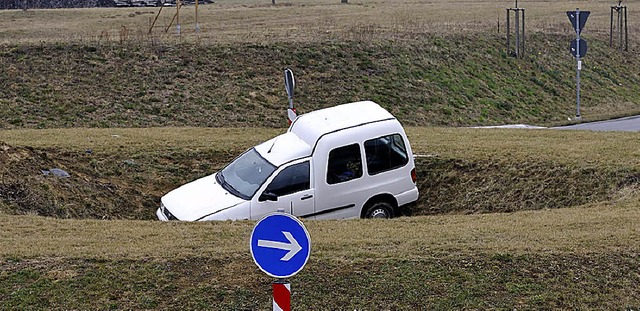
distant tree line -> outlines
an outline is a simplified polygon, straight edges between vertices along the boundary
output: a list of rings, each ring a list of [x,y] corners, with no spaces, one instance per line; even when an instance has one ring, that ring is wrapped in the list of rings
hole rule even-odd
[[[54,8],[78,8],[101,7],[107,7],[114,6],[114,0],[2,0],[0,3],[0,9],[31,9]]]
[[[110,7],[129,6],[170,6],[175,5],[176,0],[0,0],[0,9],[21,9],[25,10],[30,9],[70,8]],[[182,4],[191,4],[195,3],[195,0],[182,0]],[[199,0],[199,4],[213,3],[213,0]]]
[[[115,6],[176,6],[176,0],[113,0]],[[180,0],[181,4],[184,5],[195,4],[195,0]],[[199,0],[199,4],[215,3],[213,0]]]

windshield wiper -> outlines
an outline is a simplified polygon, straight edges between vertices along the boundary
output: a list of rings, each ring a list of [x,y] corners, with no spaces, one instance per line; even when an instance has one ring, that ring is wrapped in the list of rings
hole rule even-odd
[[[244,195],[237,190],[230,184],[226,182],[224,176],[221,171],[217,174],[216,175],[216,179],[218,182],[222,187],[222,188],[226,190],[232,194],[240,198],[247,200],[251,199],[250,198]]]

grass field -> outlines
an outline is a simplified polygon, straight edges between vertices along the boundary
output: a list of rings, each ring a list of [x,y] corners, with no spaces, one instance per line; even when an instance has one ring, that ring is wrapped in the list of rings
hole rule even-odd
[[[639,231],[635,225],[640,219],[637,207],[640,202],[636,193],[635,199],[589,207],[497,214],[454,216],[423,216],[384,221],[305,221],[313,242],[311,259],[303,271],[291,279],[294,308],[319,310],[428,308],[433,309],[549,309],[636,309],[640,300],[637,284],[640,279],[638,268]],[[2,247],[0,303],[4,309],[133,308],[242,309],[265,310],[270,308],[270,281],[253,264],[246,246],[253,222],[221,222],[200,224],[48,219],[31,216],[3,216]]]
[[[443,0],[427,1],[350,1],[348,6],[332,0],[279,1],[273,6],[270,1],[240,0],[229,0],[198,7],[198,21],[202,32],[195,34],[195,6],[184,6],[180,12],[181,36],[177,35],[174,18],[177,8],[105,8],[89,9],[10,11],[0,12],[2,19],[1,42],[7,43],[24,42],[64,42],[71,40],[120,42],[130,40],[144,41],[155,40],[174,42],[180,41],[210,43],[251,43],[298,42],[363,39],[375,40],[380,39],[411,38],[428,33],[437,34],[492,32],[505,32],[506,9],[514,5],[514,1],[447,1]],[[571,26],[564,12],[577,9],[592,11],[586,31],[593,35],[604,36],[609,34],[609,10],[612,3],[604,1],[520,1],[520,7],[526,8],[526,28],[533,33],[537,32],[571,34]],[[632,40],[638,36],[639,26],[631,17],[629,27]],[[149,38],[148,32],[157,15],[157,20]],[[624,5],[633,6],[633,1]]]
[[[195,34],[195,6],[184,7],[180,15],[182,35],[169,25],[176,8],[164,8],[149,35],[149,25],[159,8],[0,11],[0,182],[0,310],[151,309],[271,310],[271,281],[254,264],[247,245],[254,222],[160,223],[154,219],[160,196],[179,185],[214,172],[245,149],[285,131],[283,68],[292,67],[298,81],[296,102],[302,112],[355,100],[372,99],[389,109],[405,125],[415,153],[421,195],[417,205],[395,220],[304,221],[312,238],[312,256],[303,271],[291,278],[294,310],[458,310],[462,309],[577,310],[639,310],[640,302],[640,140],[637,133],[456,128],[462,126],[520,123],[547,125],[567,123],[575,111],[574,62],[566,49],[573,36],[565,11],[577,8],[592,11],[583,35],[590,45],[583,66],[583,118],[590,120],[640,113],[639,32],[633,13],[637,1],[629,1],[630,51],[622,53],[608,47],[609,3],[604,1],[520,1],[527,14],[527,57],[517,60],[506,54],[504,43],[505,10],[513,1],[348,1],[277,1],[229,0],[199,7],[200,33]],[[63,168],[71,177],[44,176],[41,170]]]

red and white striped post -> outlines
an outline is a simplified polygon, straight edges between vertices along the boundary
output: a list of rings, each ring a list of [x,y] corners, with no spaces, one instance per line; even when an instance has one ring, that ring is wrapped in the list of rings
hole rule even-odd
[[[288,117],[288,121],[289,125],[291,125],[293,121],[297,118],[297,112],[295,108],[289,108],[287,111]]]
[[[273,311],[291,311],[291,300],[290,283],[283,279],[276,280],[272,283],[273,293]]]

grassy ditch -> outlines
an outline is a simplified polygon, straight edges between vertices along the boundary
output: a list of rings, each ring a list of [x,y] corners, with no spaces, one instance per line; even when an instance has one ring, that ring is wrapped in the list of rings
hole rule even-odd
[[[32,214],[65,218],[117,219],[154,219],[160,196],[179,185],[214,172],[247,148],[272,137],[283,130],[243,129],[151,128],[147,129],[79,129],[57,130],[18,130],[0,132],[0,139],[6,142],[0,149],[0,158],[3,162],[0,210],[12,214]],[[637,187],[640,180],[639,159],[640,142],[634,133],[600,133],[547,130],[509,130],[409,128],[409,134],[415,154],[421,195],[417,206],[405,212],[414,215],[453,213],[481,213],[567,207],[612,200],[630,188]],[[71,173],[70,179],[43,175],[42,170],[61,168]]]

